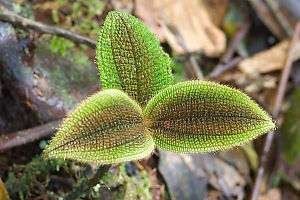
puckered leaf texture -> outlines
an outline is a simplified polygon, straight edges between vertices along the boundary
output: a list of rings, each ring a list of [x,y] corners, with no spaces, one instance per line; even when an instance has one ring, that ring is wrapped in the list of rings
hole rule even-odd
[[[139,21],[134,17],[125,13],[114,11],[109,13],[105,21],[99,37],[96,54],[103,90],[85,99],[62,123],[58,131],[44,151],[45,158],[65,158],[87,163],[110,164],[142,159],[151,154],[155,145],[166,150],[181,153],[198,153],[222,150],[241,145],[275,128],[275,125],[269,115],[245,94],[235,89],[212,82],[200,81],[188,81],[172,85],[173,77],[170,68],[170,59],[163,51],[154,35]]]
[[[163,90],[151,99],[146,107],[144,112],[147,123],[147,127],[152,130],[155,143],[158,147],[172,152],[193,153],[208,152],[226,149],[232,147],[241,145],[275,128],[275,125],[267,114],[253,101],[245,94],[235,89],[212,82],[198,81],[187,81],[169,87]]]
[[[98,61],[98,67],[100,74],[100,78],[103,89],[112,89],[110,88],[120,89],[124,91],[130,96],[143,106],[145,106],[148,100],[154,96],[158,91],[172,83],[173,79],[170,67],[170,60],[168,55],[161,48],[158,41],[153,33],[136,18],[126,13],[115,11],[108,14],[100,33],[97,46],[96,57]]]
[[[115,89],[111,89],[99,92],[87,98],[64,120],[56,134],[44,152],[45,158],[64,158],[76,160],[82,162],[88,163],[109,164],[141,159],[151,154],[154,148],[154,143],[151,135],[145,125],[142,110],[137,104],[124,93]]]

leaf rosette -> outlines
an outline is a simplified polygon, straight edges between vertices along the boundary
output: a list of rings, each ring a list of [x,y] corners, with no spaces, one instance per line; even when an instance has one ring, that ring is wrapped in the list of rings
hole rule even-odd
[[[246,95],[238,90],[212,82],[204,81],[187,81],[172,85],[173,77],[170,68],[170,62],[169,58],[159,45],[158,41],[148,28],[131,15],[121,12],[114,11],[109,13],[105,21],[99,37],[96,54],[102,87],[103,90],[85,99],[63,122],[44,152],[45,158],[65,158],[87,163],[110,164],[142,159],[150,155],[156,146],[166,150],[181,153],[199,153],[223,150],[242,145],[276,127],[269,115],[257,104]]]

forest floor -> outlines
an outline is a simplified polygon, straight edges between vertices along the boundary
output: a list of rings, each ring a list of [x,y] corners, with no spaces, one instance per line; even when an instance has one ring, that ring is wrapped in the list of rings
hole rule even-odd
[[[170,199],[174,200],[195,199],[258,199],[263,200],[300,199],[300,39],[300,2],[290,0],[273,0],[250,0],[244,1],[230,0],[43,0],[0,0],[0,199],[148,199]],[[99,32],[107,14],[113,10],[120,10],[134,15],[155,33],[164,49],[172,59],[172,69],[176,82],[189,79],[212,80],[244,91],[273,116],[277,129],[257,139],[252,143],[228,151],[203,154],[176,154],[157,149],[151,157],[145,160],[110,166],[112,167],[81,164],[77,162],[61,160],[43,160],[42,151],[64,117],[85,97],[101,89],[95,59],[95,48]]]

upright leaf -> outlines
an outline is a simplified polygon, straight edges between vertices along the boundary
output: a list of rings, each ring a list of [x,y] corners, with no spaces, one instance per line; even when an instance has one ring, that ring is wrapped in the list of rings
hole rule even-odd
[[[154,145],[152,137],[145,125],[142,111],[140,107],[124,93],[116,89],[112,89],[99,92],[84,100],[63,122],[55,136],[44,152],[45,158],[66,158],[88,163],[108,164],[128,161],[140,159],[145,157],[153,151]]]
[[[170,67],[170,60],[168,56],[159,45],[159,43],[154,34],[137,19],[129,14],[117,11],[113,11],[108,14],[101,30],[98,42],[96,54],[102,87],[104,89],[112,88],[121,89],[136,100],[143,106],[145,106],[148,100],[154,96],[158,91],[167,86],[172,82],[173,78]]]
[[[155,144],[159,147],[169,151],[188,153],[193,153],[208,152],[225,149],[235,146],[238,146],[261,135],[274,128],[275,126],[270,117],[254,102],[245,94],[237,90],[211,82],[193,81],[187,81],[169,87],[160,92],[150,100],[144,111],[147,122],[147,127],[151,129],[153,133]]]

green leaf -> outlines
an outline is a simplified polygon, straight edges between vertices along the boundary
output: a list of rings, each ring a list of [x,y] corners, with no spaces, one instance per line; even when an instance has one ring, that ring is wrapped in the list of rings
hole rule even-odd
[[[170,60],[168,56],[159,45],[159,43],[154,34],[138,20],[134,17],[128,14],[121,12],[113,11],[108,14],[101,30],[97,46],[96,56],[98,61],[98,68],[100,73],[100,77],[103,89],[113,88],[122,90],[132,97],[143,106],[159,91],[172,83],[173,79],[170,67]]]
[[[58,131],[44,152],[45,158],[58,158],[71,159],[87,163],[109,164],[141,159],[149,155],[154,150],[154,143],[150,133],[145,126],[142,110],[137,104],[124,93],[115,89],[101,91],[86,99],[64,120]]]
[[[51,51],[52,49],[53,52],[57,52],[60,47],[61,38],[55,35],[52,37]]]
[[[51,11],[52,15],[52,19],[55,23],[59,23],[59,19],[58,10],[56,9],[52,9]]]
[[[275,125],[266,112],[265,112],[245,94],[235,89],[220,85],[212,82],[198,81],[187,81],[169,87],[160,92],[150,100],[144,111],[147,127],[152,130],[155,143],[158,147],[174,152],[193,153],[208,152],[227,149],[232,147],[241,145],[275,128]]]

